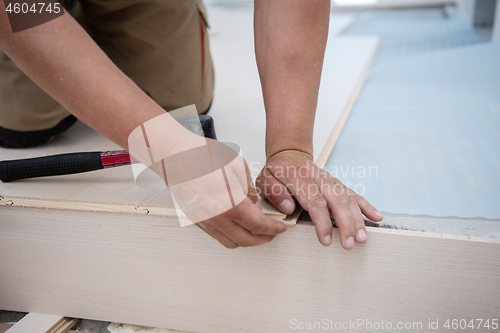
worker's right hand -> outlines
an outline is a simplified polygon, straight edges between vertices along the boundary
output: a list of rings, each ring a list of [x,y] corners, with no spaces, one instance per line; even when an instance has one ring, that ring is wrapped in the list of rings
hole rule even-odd
[[[266,216],[263,212],[258,201],[254,203],[248,196],[242,202],[232,209],[212,218],[195,224],[227,248],[233,249],[240,247],[246,247],[259,245],[267,243],[274,239],[276,235],[286,231],[286,226],[281,222],[273,220]]]
[[[245,247],[259,245],[269,242],[277,235],[287,230],[284,223],[271,219],[264,214],[258,201],[258,196],[250,175],[249,169],[243,157],[227,145],[211,139],[206,139],[206,144],[169,157],[164,160],[167,183],[175,201],[190,221],[228,248]]]
[[[246,247],[264,244],[274,239],[276,235],[285,231],[286,227],[283,223],[271,219],[264,214],[258,201],[258,196],[250,175],[246,161],[232,149],[224,144],[213,140],[206,139],[210,149],[213,168],[218,169],[222,167],[225,173],[224,177],[227,188],[213,190],[219,186],[209,181],[205,184],[213,202],[219,203],[227,200],[231,195],[234,207],[206,220],[196,223],[197,226],[228,248]],[[198,188],[192,190],[199,193],[204,189]]]

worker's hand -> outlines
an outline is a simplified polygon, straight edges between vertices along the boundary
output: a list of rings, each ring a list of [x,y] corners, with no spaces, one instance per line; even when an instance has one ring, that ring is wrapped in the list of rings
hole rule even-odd
[[[332,238],[332,224],[330,218],[331,211],[339,231],[341,245],[346,249],[353,249],[355,241],[363,244],[367,239],[366,230],[362,214],[374,221],[381,221],[383,217],[378,211],[361,196],[345,186],[337,179],[317,166],[310,155],[296,150],[288,150],[275,154],[270,158],[258,177],[256,184],[260,191],[260,195],[268,200],[283,213],[290,214],[295,210],[295,197],[301,206],[308,211],[316,228],[316,232],[321,245],[330,246]]]
[[[200,228],[218,241],[224,246],[231,249],[242,247],[246,247],[259,245],[267,243],[274,239],[279,233],[286,231],[286,226],[281,222],[275,221],[264,215],[258,202],[253,202],[250,198],[246,198],[234,208],[220,215],[195,224]]]
[[[163,161],[168,186],[177,203],[189,219],[193,223],[228,248],[245,247],[259,245],[269,242],[278,234],[286,230],[284,223],[272,220],[263,213],[258,200],[257,192],[252,182],[247,164],[241,155],[237,154],[238,147],[232,148],[225,144],[206,138],[206,144],[200,146],[169,157]]]
[[[212,156],[215,167],[225,165],[226,181],[231,189],[231,195],[236,203],[235,207],[219,215],[195,224],[200,228],[218,241],[227,248],[245,247],[259,245],[270,242],[280,233],[286,231],[286,227],[283,223],[271,219],[264,214],[258,201],[258,197],[257,192],[251,178],[249,170],[246,162],[241,155],[236,154],[235,159],[230,164],[226,163],[234,157],[234,151],[232,151],[223,144],[212,140],[207,140],[211,148]],[[211,195],[222,195],[218,202],[227,199],[227,192],[216,193],[212,190]],[[238,179],[238,183],[241,187],[236,186],[231,180]],[[245,198],[238,198],[238,195],[243,195]]]

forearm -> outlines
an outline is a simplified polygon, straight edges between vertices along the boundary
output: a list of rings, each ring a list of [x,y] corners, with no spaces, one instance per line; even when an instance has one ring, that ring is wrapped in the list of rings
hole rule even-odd
[[[294,149],[313,154],[312,138],[319,86],[327,37],[330,12],[330,0],[255,0],[255,41],[256,55],[262,86],[266,111],[267,126],[266,135],[266,154],[268,158],[281,150]]]
[[[159,106],[118,69],[73,18],[68,14],[34,28],[16,33],[12,33],[3,2],[0,2],[0,48],[36,83],[50,95],[78,118],[123,147],[127,147],[128,135],[132,130],[146,121],[164,113],[163,109]],[[172,128],[180,127],[172,118]]]

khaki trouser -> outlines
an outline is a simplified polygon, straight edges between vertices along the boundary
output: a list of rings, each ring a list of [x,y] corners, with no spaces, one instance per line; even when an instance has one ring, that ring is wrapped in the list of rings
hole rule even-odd
[[[192,104],[196,104],[198,112],[203,113],[210,107],[214,86],[214,74],[207,32],[208,22],[205,8],[201,0],[80,0],[77,18],[95,41],[118,67],[163,108],[168,111]],[[0,51],[0,126],[14,131],[37,131],[52,128],[71,114],[28,78],[4,53]]]

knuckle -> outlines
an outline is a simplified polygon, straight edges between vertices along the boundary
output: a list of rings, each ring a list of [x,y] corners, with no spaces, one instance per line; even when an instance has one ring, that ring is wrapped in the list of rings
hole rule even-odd
[[[327,203],[327,202],[323,196],[314,196],[310,201],[310,205],[311,207],[320,208],[324,208],[328,206]]]
[[[336,205],[344,207],[345,206],[349,206],[349,202],[348,198],[344,195],[341,195],[335,198],[335,203]]]
[[[316,229],[318,234],[323,235],[331,234],[333,227],[331,223],[319,223],[321,224],[316,224]]]
[[[255,235],[261,234],[265,231],[265,227],[261,225],[260,225],[258,226],[257,226],[251,229],[251,233]]]

